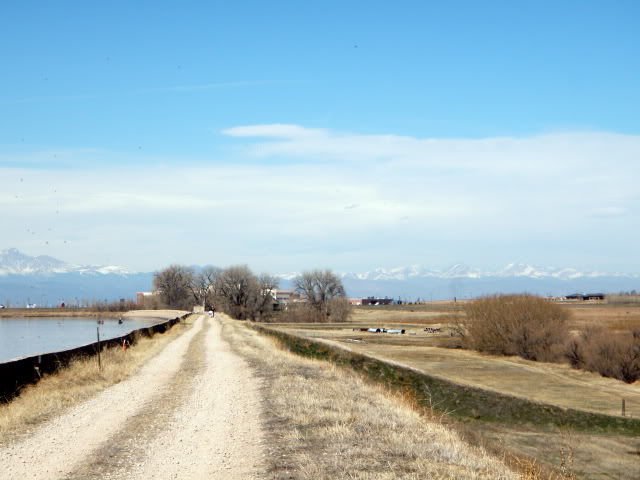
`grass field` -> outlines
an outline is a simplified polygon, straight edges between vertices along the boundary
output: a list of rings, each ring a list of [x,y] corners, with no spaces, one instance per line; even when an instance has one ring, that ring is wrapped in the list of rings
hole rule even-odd
[[[381,306],[355,307],[351,321],[355,323],[381,322],[420,325],[427,325],[445,323],[457,312],[461,312],[465,301],[455,302],[433,302],[415,305]],[[640,303],[634,302],[626,304],[621,303],[585,302],[557,303],[571,313],[570,325],[573,330],[581,330],[591,325],[601,325],[614,330],[619,330],[640,328]]]
[[[566,365],[531,362],[515,357],[496,357],[463,350],[439,348],[448,339],[447,320],[455,313],[456,305],[440,303],[433,305],[413,305],[356,308],[350,323],[342,324],[273,324],[268,327],[299,336],[322,341],[353,352],[412,367],[434,376],[461,384],[549,405],[621,418],[621,402],[625,399],[627,417],[640,418],[640,384],[630,385],[592,373],[575,370]],[[523,424],[489,422],[468,418],[468,428],[490,441],[507,444],[512,451],[533,457],[548,464],[559,466],[568,460],[558,453],[565,450],[578,464],[581,478],[637,478],[640,471],[640,438],[627,434],[597,433],[584,429],[560,434],[557,429],[527,421]],[[640,305],[568,304],[563,306],[571,311],[572,328],[576,331],[598,324],[615,330],[634,326],[640,317]],[[364,327],[403,328],[414,334],[396,335],[358,331]],[[424,327],[441,328],[439,333],[425,333]]]

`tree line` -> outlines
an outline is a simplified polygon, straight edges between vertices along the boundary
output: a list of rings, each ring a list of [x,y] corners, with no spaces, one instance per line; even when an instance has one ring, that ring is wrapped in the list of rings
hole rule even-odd
[[[268,321],[272,320],[298,322],[339,322],[348,320],[351,310],[341,278],[330,270],[305,271],[293,280],[293,289],[300,297],[300,301],[288,304],[285,310],[278,311],[275,294],[279,285],[279,278],[265,273],[255,275],[247,265],[236,265],[222,269],[215,267],[206,267],[197,271],[191,267],[174,264],[154,274],[153,284],[160,306],[173,309],[190,310],[196,305],[202,305],[206,310],[222,311],[239,320]]]

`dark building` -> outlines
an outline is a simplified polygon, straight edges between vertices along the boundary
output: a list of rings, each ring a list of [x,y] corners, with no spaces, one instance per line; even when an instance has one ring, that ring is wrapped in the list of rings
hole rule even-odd
[[[362,299],[362,305],[389,305],[393,303],[393,299],[386,298],[382,299],[371,297],[369,297],[365,299]]]
[[[582,301],[591,300],[604,300],[606,295],[602,293],[577,293],[573,294],[564,296],[568,300],[584,300]]]

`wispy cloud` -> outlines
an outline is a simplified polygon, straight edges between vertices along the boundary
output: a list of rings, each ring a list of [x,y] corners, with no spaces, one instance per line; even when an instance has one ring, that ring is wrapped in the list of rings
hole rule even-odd
[[[291,124],[270,124],[268,125],[240,126],[225,129],[221,132],[225,135],[236,137],[282,138],[291,140],[316,138],[327,139],[330,137],[330,131],[322,129],[313,129]]]
[[[394,135],[366,135],[283,124],[233,127],[222,131],[223,135],[256,139],[247,146],[247,153],[256,157],[292,157],[310,160],[368,162],[392,164],[399,168],[421,168],[426,166],[443,169],[492,169],[507,173],[513,171],[546,172],[566,172],[573,171],[572,176],[588,172],[592,169],[602,170],[604,162],[620,165],[637,170],[640,151],[640,136],[615,134],[604,132],[571,132],[536,135],[525,137],[504,137],[477,139],[423,138]]]
[[[630,266],[627,254],[638,234],[640,151],[639,137],[602,133],[572,133],[501,139],[425,139],[387,135],[359,135],[293,125],[260,125],[229,128],[223,132],[242,144],[234,159],[202,163],[181,157],[156,159],[129,153],[124,163],[120,152],[62,149],[75,167],[61,170],[49,152],[32,154],[36,159],[47,158],[51,163],[27,164],[28,153],[22,166],[5,162],[9,155],[0,158],[3,185],[0,206],[5,246],[25,246],[35,253],[57,254],[71,261],[105,263],[95,255],[110,255],[131,268],[152,269],[168,261],[223,264],[243,262],[274,271],[294,270],[312,265],[326,265],[345,270],[377,267],[383,257],[385,264],[421,263],[438,265],[467,260],[469,264],[507,263],[516,257],[534,263],[567,263],[562,256],[580,247],[585,255],[607,246],[607,264],[594,262],[591,267],[640,271],[640,264]],[[53,229],[47,239],[31,233],[35,225]],[[88,168],[80,159],[98,156],[101,161]],[[291,160],[285,164],[274,160],[285,157]]]

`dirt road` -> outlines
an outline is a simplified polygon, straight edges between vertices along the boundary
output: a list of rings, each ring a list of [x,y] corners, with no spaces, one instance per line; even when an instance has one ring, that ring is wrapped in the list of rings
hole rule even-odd
[[[259,386],[246,363],[221,339],[219,322],[204,315],[198,318],[192,328],[172,342],[137,374],[42,426],[27,438],[0,449],[0,470],[3,479],[66,480],[106,478],[115,479],[247,479],[259,477],[262,455],[262,438],[259,420],[260,413]]]

